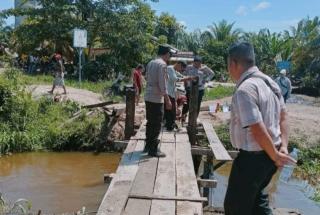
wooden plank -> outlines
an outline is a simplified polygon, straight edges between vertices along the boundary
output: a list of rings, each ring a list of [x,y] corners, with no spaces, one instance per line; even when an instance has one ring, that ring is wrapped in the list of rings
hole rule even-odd
[[[176,133],[176,153],[176,167],[177,189],[177,196],[186,196],[194,198],[199,198],[200,196],[199,190],[197,184],[196,176],[194,172],[193,163],[191,153],[191,147],[187,135]],[[202,209],[202,203],[193,202],[189,201],[177,201],[177,215],[192,215],[196,214],[199,215],[203,214]]]
[[[129,193],[136,175],[138,168],[139,161],[142,151],[144,147],[144,141],[131,140],[128,145],[123,155],[118,168],[116,172],[115,176],[110,185],[106,193],[98,210],[98,215],[120,215],[125,207]]]
[[[81,108],[90,108],[103,107],[109,105],[114,104],[116,103],[112,101],[109,101],[105,102],[94,104],[89,105],[81,106]]]
[[[210,122],[206,121],[203,121],[202,123],[206,134],[209,142],[209,147],[212,149],[215,159],[221,161],[228,161],[232,160],[232,159],[223,145],[219,139]]]
[[[154,200],[152,199],[159,200],[167,200],[184,201],[202,202],[206,202],[207,200],[206,198],[200,197],[196,198],[181,196],[170,196],[152,195],[139,195],[131,194],[130,193],[129,198],[135,199],[139,199]]]
[[[197,181],[199,187],[211,188],[215,188],[217,185],[217,180],[207,179],[202,179],[198,178]]]
[[[193,146],[191,149],[192,155],[203,155],[214,156],[212,149],[208,147],[203,147]],[[227,151],[231,158],[234,159],[238,156],[239,151],[231,150],[229,150]]]
[[[175,147],[175,137],[174,133],[163,132],[162,134],[160,150],[166,154],[166,157],[159,159],[158,167],[157,171],[157,175],[153,195],[176,196],[176,173],[175,168],[176,170],[175,155],[176,154]],[[175,214],[176,204],[174,200],[152,200],[151,210],[150,215],[171,215]]]
[[[143,198],[131,198],[132,196],[147,195],[152,195],[154,187],[154,184],[156,173],[158,162],[158,158],[143,156],[140,160],[139,164],[139,168],[132,186],[130,193],[128,197],[129,198],[124,214],[131,214],[133,215],[138,214],[145,215],[149,214],[151,205],[151,200]]]

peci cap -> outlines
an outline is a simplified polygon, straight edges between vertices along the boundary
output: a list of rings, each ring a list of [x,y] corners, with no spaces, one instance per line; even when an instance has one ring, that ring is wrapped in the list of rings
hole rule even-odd
[[[198,56],[195,56],[194,58],[194,62],[198,62],[202,63],[202,57]]]
[[[175,53],[178,52],[172,48],[168,45],[159,45],[158,51],[158,55],[164,55],[168,53],[170,53],[170,56]]]

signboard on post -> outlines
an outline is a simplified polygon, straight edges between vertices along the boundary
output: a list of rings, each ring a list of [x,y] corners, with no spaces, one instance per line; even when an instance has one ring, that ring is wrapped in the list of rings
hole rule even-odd
[[[74,32],[73,45],[75,48],[79,48],[79,82],[81,85],[81,75],[82,77],[81,70],[81,63],[82,49],[87,47],[87,32],[86,30],[78,29],[74,29]]]
[[[74,29],[74,35],[73,46],[77,48],[86,48],[87,46],[87,32],[86,30],[78,29]]]

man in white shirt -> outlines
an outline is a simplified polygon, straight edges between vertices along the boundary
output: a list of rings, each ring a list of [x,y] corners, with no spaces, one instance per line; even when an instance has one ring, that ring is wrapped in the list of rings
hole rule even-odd
[[[255,56],[253,47],[250,43],[244,42],[240,42],[232,45],[228,51],[228,68],[231,78],[237,83],[235,92],[232,99],[232,103],[230,129],[231,142],[234,147],[240,150],[239,154],[235,159],[233,163],[224,204],[225,211],[225,215],[271,215],[273,211],[269,208],[268,195],[264,190],[271,180],[278,167],[282,167],[288,163],[293,163],[297,162],[288,155],[288,132],[287,115],[283,98],[279,88],[275,82],[268,76],[261,72],[255,65]]]

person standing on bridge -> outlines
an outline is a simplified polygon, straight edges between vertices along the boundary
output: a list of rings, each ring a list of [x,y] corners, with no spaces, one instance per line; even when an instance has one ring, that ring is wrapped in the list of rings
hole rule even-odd
[[[198,87],[199,85],[198,100],[198,107],[197,105],[198,110],[197,111],[199,115],[202,100],[205,90],[205,83],[213,78],[214,74],[214,72],[208,67],[204,65],[202,65],[202,58],[199,56],[194,56],[194,61],[192,65],[187,66],[186,70],[183,75],[190,76],[195,76],[199,78]],[[191,82],[190,80],[185,82],[185,87],[187,100],[187,104],[183,106],[182,115],[184,120],[186,117],[187,112],[188,114],[189,109],[189,105],[191,89]]]
[[[183,61],[179,61],[173,65],[167,67],[168,77],[167,86],[168,90],[168,94],[172,105],[172,109],[170,110],[165,109],[165,126],[168,132],[169,131],[173,131],[176,126],[175,122],[176,120],[176,82],[182,82],[191,80],[195,79],[195,77],[189,76],[183,76],[181,73],[186,69],[187,65],[187,63]]]
[[[268,196],[264,191],[265,187],[269,184],[278,167],[282,167],[288,163],[293,163],[297,162],[288,155],[288,132],[287,115],[284,100],[277,84],[268,76],[262,73],[255,65],[255,56],[253,47],[250,43],[244,42],[239,42],[232,45],[228,51],[228,70],[232,79],[236,82],[236,90],[232,99],[232,103],[230,129],[231,142],[234,147],[241,150],[233,163],[226,195],[224,205],[226,215],[271,215],[272,211],[269,207]]]
[[[146,141],[145,152],[148,152],[148,156],[159,157],[165,157],[165,154],[158,150],[158,146],[159,142],[158,138],[161,130],[161,125],[163,118],[163,104],[165,101],[165,107],[168,111],[172,109],[172,104],[169,98],[167,88],[167,81],[168,77],[167,70],[167,63],[169,60],[173,51],[170,47],[166,46],[159,46],[158,53],[158,58],[154,59],[147,64],[146,71],[146,89],[145,93],[146,115],[147,122],[146,127]]]
[[[280,76],[275,80],[276,82],[279,86],[281,90],[282,94],[284,98],[285,104],[288,98],[289,99],[291,95],[292,88],[290,79],[287,76],[286,78],[286,73],[287,73],[285,69],[282,69],[280,72]]]

